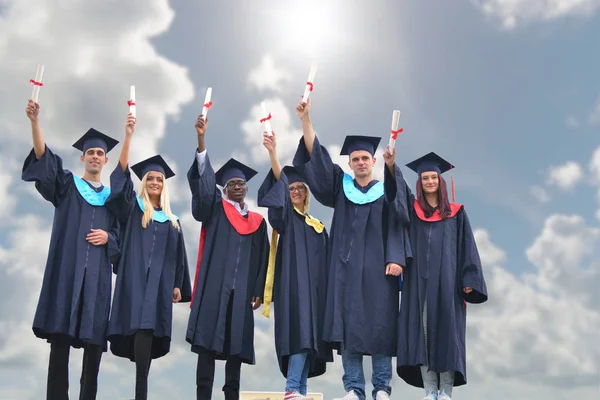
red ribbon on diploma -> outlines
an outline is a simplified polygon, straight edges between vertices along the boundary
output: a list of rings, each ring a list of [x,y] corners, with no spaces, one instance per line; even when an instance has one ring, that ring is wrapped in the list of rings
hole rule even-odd
[[[395,141],[396,140],[398,136],[399,133],[403,132],[403,128],[401,128],[397,130],[393,130],[391,131],[392,137]]]
[[[313,83],[311,82],[306,82],[307,85],[310,86],[310,90],[312,93],[313,89]]]
[[[210,102],[203,105],[205,107],[208,109],[213,105],[213,103],[211,100]]]
[[[31,83],[35,86],[41,86],[39,87],[43,86],[43,83],[42,82],[38,82],[33,79],[30,79],[30,83]]]
[[[259,121],[261,122],[259,123],[262,123],[266,121],[271,119],[272,117],[270,112],[268,116],[269,117],[263,118]]]
[[[137,104],[131,100],[128,100],[127,102],[128,106],[134,106]]]

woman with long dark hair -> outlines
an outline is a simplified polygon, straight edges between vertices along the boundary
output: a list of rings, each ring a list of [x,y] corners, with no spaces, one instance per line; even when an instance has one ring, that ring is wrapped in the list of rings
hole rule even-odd
[[[398,202],[407,212],[408,218],[405,223],[409,233],[413,258],[403,271],[403,284],[398,328],[397,373],[408,384],[425,389],[425,400],[450,400],[453,387],[466,384],[466,351],[465,340],[467,303],[484,303],[488,297],[480,259],[469,220],[463,205],[449,202],[446,182],[441,175],[454,167],[436,154],[432,152],[406,165],[418,174],[416,186],[416,198],[406,184],[402,174],[395,175],[401,197]],[[390,192],[391,198],[397,192]]]

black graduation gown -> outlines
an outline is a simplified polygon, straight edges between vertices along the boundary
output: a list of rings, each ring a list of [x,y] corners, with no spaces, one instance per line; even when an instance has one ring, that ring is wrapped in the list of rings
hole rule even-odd
[[[453,217],[435,222],[425,221],[418,216],[414,204],[415,198],[402,175],[397,173],[396,180],[404,207],[409,210],[409,229],[413,258],[403,273],[403,286],[399,319],[399,327],[397,357],[397,374],[411,386],[423,387],[420,365],[426,365],[426,358],[422,316],[424,302],[427,295],[427,316],[429,369],[436,372],[455,371],[454,387],[466,384],[466,348],[465,343],[466,321],[466,303],[484,303],[487,299],[487,291],[480,260],[473,233],[465,210],[461,205],[451,204],[455,213]],[[470,287],[474,290],[469,295],[463,292],[464,287]]]
[[[309,157],[302,137],[293,162],[294,166],[307,183],[316,199],[325,206],[334,208],[329,247],[328,285],[323,337],[339,351],[346,349],[367,355],[394,356],[396,352],[399,291],[398,277],[385,275],[387,263],[394,262],[403,266],[406,260],[404,230],[396,223],[387,223],[396,219],[397,206],[386,203],[385,195],[365,204],[355,204],[347,198],[343,189],[344,172],[339,166],[333,163],[326,149],[315,139],[312,157]],[[359,187],[354,180],[354,185],[364,194],[378,182],[374,180],[365,188]],[[387,173],[385,181],[389,180]]]
[[[257,230],[250,234],[244,235],[237,232],[226,215],[220,190],[216,187],[216,177],[207,154],[203,175],[199,176],[197,160],[194,161],[188,173],[188,180],[192,196],[192,214],[196,220],[202,222],[206,235],[200,266],[196,277],[195,292],[188,324],[186,339],[190,344],[193,352],[198,353],[203,349],[213,352],[216,359],[224,360],[229,356],[237,356],[246,364],[255,364],[254,339],[254,318],[251,302],[252,297],[263,297],[268,258],[269,246],[266,221],[263,219]],[[231,330],[228,348],[225,349],[227,310],[230,299],[232,301]]]
[[[311,364],[308,377],[315,377],[326,373],[326,361],[333,361],[331,348],[322,338],[323,321],[326,301],[327,275],[327,230],[318,233],[305,222],[305,217],[296,211],[291,201],[287,176],[283,171],[277,182],[271,170],[258,190],[258,206],[268,208],[269,224],[280,234],[277,249],[272,301],[275,313],[275,346],[280,369],[283,375],[287,377],[288,362],[289,356],[304,351],[309,351]]]
[[[106,350],[106,336],[111,300],[112,272],[111,263],[117,263],[119,258],[119,225],[117,220],[103,204],[110,189],[105,187],[100,191],[94,188],[68,170],[64,169],[62,159],[56,155],[46,146],[44,155],[37,161],[33,149],[24,162],[22,176],[23,181],[33,181],[38,192],[55,207],[50,245],[39,299],[33,323],[33,331],[36,336],[51,341],[58,335],[67,335],[72,338],[71,346],[80,348],[87,344],[100,345]],[[85,238],[92,228],[105,230],[108,234],[108,243],[101,246],[92,245]]]
[[[181,302],[189,302],[191,297],[191,287],[187,257],[182,229],[177,230],[168,219],[160,223],[157,216],[144,229],[142,225],[143,212],[134,191],[129,169],[124,173],[119,164],[111,175],[112,194],[107,201],[107,207],[117,215],[123,228],[121,258],[118,267],[116,284],[108,332],[108,339],[111,343],[111,351],[114,355],[135,361],[134,352],[134,343],[135,333],[139,330],[153,330],[153,337],[151,356],[154,360],[169,353],[172,332],[173,296],[173,288],[179,288],[182,296]]]

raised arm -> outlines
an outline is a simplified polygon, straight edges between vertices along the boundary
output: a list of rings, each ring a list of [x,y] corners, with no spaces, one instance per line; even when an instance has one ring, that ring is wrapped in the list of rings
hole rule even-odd
[[[287,177],[282,172],[282,168],[279,162],[276,150],[276,140],[275,133],[269,137],[265,131],[263,143],[269,152],[271,163],[271,170],[263,182],[259,189],[257,202],[259,207],[264,207],[268,208],[268,218],[271,226],[281,234],[285,228],[286,216],[288,212],[288,208],[291,207],[291,201],[289,193]]]
[[[32,132],[33,148],[24,163],[22,170],[22,178],[24,181],[35,182],[35,187],[42,197],[57,207],[71,184],[73,184],[72,174],[70,171],[63,169],[62,159],[51,151],[46,145],[42,135],[39,123],[39,105],[30,99],[26,108],[26,113],[31,122]]]
[[[414,200],[414,196],[411,191],[404,178],[402,172],[395,162],[396,150],[388,145],[384,154],[385,165],[384,170],[384,188],[386,205],[397,222],[407,227],[410,223],[410,216]]]
[[[110,176],[111,194],[107,200],[106,205],[109,209],[118,219],[121,224],[125,225],[133,208],[137,204],[136,196],[131,178],[131,173],[128,166],[130,144],[135,128],[136,120],[132,114],[128,114],[125,127],[125,138],[123,142],[119,162],[115,169]]]
[[[309,157],[312,156],[313,149],[316,136],[314,131],[312,127],[312,123],[310,117],[311,98],[309,97],[307,102],[300,102],[296,108],[297,113],[300,118],[302,123],[303,135],[307,153]]]
[[[204,140],[207,124],[204,120],[201,114],[197,119],[195,126],[197,134],[197,140],[198,146],[193,163],[187,174],[188,182],[192,195],[192,214],[197,221],[206,222],[211,218],[215,209],[215,205],[222,200],[221,194],[216,185],[216,180],[215,173],[211,165],[210,160],[207,154]]]

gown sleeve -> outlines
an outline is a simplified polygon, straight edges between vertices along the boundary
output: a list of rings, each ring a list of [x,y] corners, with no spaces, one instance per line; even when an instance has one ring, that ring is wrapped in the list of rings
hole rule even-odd
[[[485,302],[488,298],[487,289],[480,259],[473,232],[467,215],[464,209],[456,216],[459,218],[458,225],[458,276],[459,282],[458,289],[461,295],[466,302],[477,304]],[[464,293],[463,288],[469,287],[474,290],[468,294]]]
[[[180,229],[178,236],[178,243],[176,267],[175,287],[180,289],[182,298],[181,298],[180,302],[190,302],[192,291],[189,271],[189,267],[184,238],[183,231],[179,223]]]
[[[109,259],[113,267],[113,271],[116,273],[120,259],[121,252],[120,245],[120,235],[121,229],[119,221],[115,218],[113,218],[113,222],[111,227],[109,231],[107,232],[108,236],[107,248],[108,254]]]
[[[304,142],[304,138],[301,139],[293,161],[293,165],[301,176],[305,179],[314,197],[324,206],[334,208],[336,196],[340,189],[344,173],[340,166],[333,162],[325,147],[321,146],[317,137],[315,137],[312,156],[309,156]]]
[[[110,176],[111,193],[105,204],[109,209],[117,218],[121,225],[125,226],[134,206],[137,204],[136,195],[134,190],[129,167],[124,172],[120,165],[117,165]]]
[[[281,171],[280,179],[276,181],[271,169],[259,189],[257,201],[258,206],[268,208],[268,220],[273,229],[277,231],[281,234],[285,228],[288,212],[292,206],[289,191],[289,185],[286,174]]]
[[[37,161],[33,148],[27,157],[22,168],[22,180],[29,182],[35,182],[36,189],[42,196],[46,200],[52,203],[57,208],[73,182],[72,174],[69,170],[63,169],[63,163],[61,158],[52,152],[47,145],[45,151],[41,158]]]
[[[266,222],[264,219],[259,230],[262,237],[260,241],[260,247],[259,266],[257,275],[254,287],[253,297],[258,297],[262,299],[264,295],[264,291],[266,280],[267,269],[268,265],[269,251],[270,244],[269,243]]]
[[[410,188],[406,182],[400,168],[395,164],[395,179],[390,173],[386,165],[384,168],[384,185],[385,201],[388,206],[396,215],[395,219],[400,223],[406,225],[410,225],[410,217],[415,198]]]
[[[202,174],[198,171],[198,161],[196,157],[188,172],[187,176],[189,185],[192,195],[192,214],[195,219],[200,222],[207,222],[211,217],[217,203],[221,202],[222,197],[220,192],[216,185],[216,178],[215,173],[211,165],[208,155],[206,156]]]

